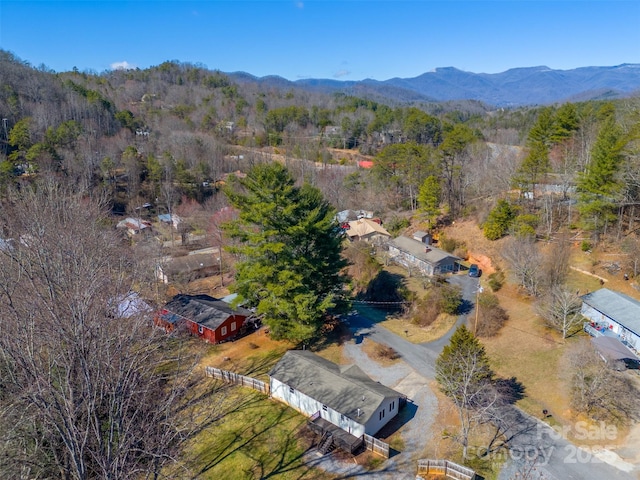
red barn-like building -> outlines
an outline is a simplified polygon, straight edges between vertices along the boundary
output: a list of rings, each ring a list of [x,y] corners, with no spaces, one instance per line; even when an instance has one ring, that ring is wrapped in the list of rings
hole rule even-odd
[[[154,323],[169,333],[182,324],[194,335],[198,336],[211,343],[219,343],[238,336],[240,332],[245,330],[244,325],[248,318],[252,316],[252,312],[243,308],[233,308],[226,302],[207,295],[191,295],[179,294],[174,297],[163,309],[156,314]]]

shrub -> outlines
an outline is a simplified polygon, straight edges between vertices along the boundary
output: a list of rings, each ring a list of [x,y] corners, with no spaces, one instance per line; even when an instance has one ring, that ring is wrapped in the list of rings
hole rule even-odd
[[[539,218],[537,215],[529,214],[523,214],[516,217],[514,223],[514,233],[518,236],[522,237],[535,236],[537,227],[539,222]]]
[[[504,284],[505,280],[505,275],[500,269],[495,272],[491,273],[488,277],[488,284],[492,291],[496,292],[501,289]]]
[[[437,318],[440,313],[457,314],[462,302],[462,293],[459,287],[446,284],[439,284],[429,290],[424,299],[418,302],[415,306],[411,322],[423,327],[432,324]]]
[[[583,240],[581,243],[581,250],[584,252],[590,251],[592,248],[592,244],[588,241],[587,240]]]
[[[452,253],[458,247],[459,243],[456,239],[446,237],[445,235],[441,235],[438,239],[438,247],[447,252]]]
[[[396,350],[391,347],[381,344],[377,344],[375,350],[375,354],[378,358],[391,360],[395,360],[400,358],[400,354]]]
[[[457,314],[462,302],[462,293],[460,287],[452,285],[444,285],[438,288],[440,295],[440,300],[439,305],[442,311],[445,313],[453,315]]]
[[[400,231],[410,226],[410,222],[409,219],[395,216],[389,220],[385,223],[385,227],[391,234],[395,236],[400,233]]]
[[[492,337],[496,335],[504,325],[509,318],[507,313],[500,305],[496,296],[488,293],[482,293],[478,299],[477,312],[478,320],[477,325],[473,325],[477,337]]]
[[[422,327],[426,327],[432,324],[437,318],[440,312],[437,304],[431,302],[427,299],[424,299],[417,302],[414,306],[411,319],[411,323]]]

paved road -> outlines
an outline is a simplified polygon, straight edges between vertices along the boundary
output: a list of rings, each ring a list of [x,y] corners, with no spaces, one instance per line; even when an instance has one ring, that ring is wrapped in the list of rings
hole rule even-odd
[[[510,442],[510,451],[504,454],[505,466],[500,475],[500,480],[507,480],[513,478],[535,478],[541,480],[597,480],[610,479],[631,480],[640,478],[632,473],[626,472],[600,460],[586,451],[578,448],[557,434],[545,423],[523,412],[515,407],[509,407],[508,414],[517,417],[518,432],[508,432],[514,435]],[[463,275],[451,276],[449,282],[461,286],[467,312],[459,317],[455,325],[442,339],[422,344],[414,344],[384,328],[377,323],[385,317],[384,312],[366,307],[358,308],[357,313],[350,315],[345,319],[354,333],[357,342],[367,338],[386,345],[401,353],[403,360],[427,381],[435,378],[435,361],[442,349],[449,341],[456,327],[466,322],[469,315],[475,315],[473,309],[480,280]],[[526,470],[530,476],[535,472],[535,476],[525,477]]]

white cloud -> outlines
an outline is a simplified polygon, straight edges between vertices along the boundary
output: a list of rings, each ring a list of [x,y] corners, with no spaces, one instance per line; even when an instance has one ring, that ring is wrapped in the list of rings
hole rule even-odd
[[[121,61],[123,62],[115,62],[110,65],[111,69],[116,70],[123,70],[136,69],[135,65],[133,65],[126,61]]]
[[[352,73],[348,70],[344,69],[340,70],[336,71],[333,76],[335,78],[342,78],[342,77],[350,75]]]

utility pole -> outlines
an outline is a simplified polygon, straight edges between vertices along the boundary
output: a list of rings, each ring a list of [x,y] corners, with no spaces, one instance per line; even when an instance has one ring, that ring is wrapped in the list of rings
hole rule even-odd
[[[483,288],[479,285],[476,291],[476,301],[475,310],[476,310],[475,314],[474,335],[475,337],[477,330],[478,321],[479,315],[479,294],[483,292]]]

